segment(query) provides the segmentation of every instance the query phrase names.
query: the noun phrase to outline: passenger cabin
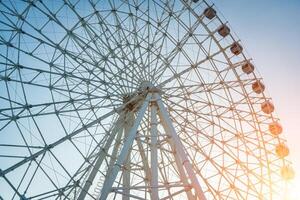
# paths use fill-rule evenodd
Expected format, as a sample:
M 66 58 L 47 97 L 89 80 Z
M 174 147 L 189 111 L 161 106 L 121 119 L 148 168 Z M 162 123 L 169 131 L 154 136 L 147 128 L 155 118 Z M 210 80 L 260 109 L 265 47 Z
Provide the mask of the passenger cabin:
M 281 125 L 277 122 L 272 122 L 274 123 L 269 124 L 269 130 L 272 135 L 276 136 L 282 133 L 283 129 Z
M 295 173 L 292 167 L 288 165 L 287 166 L 283 166 L 281 169 L 281 175 L 284 180 L 290 180 L 294 178 L 295 174 Z
M 266 114 L 271 114 L 274 110 L 275 109 L 273 104 L 269 101 L 267 101 L 261 104 L 261 110 Z
M 241 52 L 242 54 L 243 48 L 238 42 L 235 42 L 231 45 L 230 50 L 234 55 L 239 55 Z
M 203 14 L 204 14 L 205 17 L 211 20 L 212 19 L 216 16 L 216 11 L 211 7 L 209 7 L 205 9 Z
M 219 35 L 222 35 L 220 36 L 225 37 L 230 34 L 230 28 L 226 25 L 224 24 L 220 26 L 217 31 L 218 31 Z
M 264 92 L 265 88 L 265 85 L 258 80 L 252 84 L 252 89 L 255 93 L 260 94 L 263 92 Z
M 278 144 L 276 147 L 275 152 L 276 150 L 276 155 L 280 158 L 284 158 L 289 155 L 289 149 L 285 144 L 281 143 L 282 144 Z
M 249 74 L 253 72 L 254 70 L 254 65 L 248 62 L 246 63 L 242 66 L 242 71 L 247 74 Z

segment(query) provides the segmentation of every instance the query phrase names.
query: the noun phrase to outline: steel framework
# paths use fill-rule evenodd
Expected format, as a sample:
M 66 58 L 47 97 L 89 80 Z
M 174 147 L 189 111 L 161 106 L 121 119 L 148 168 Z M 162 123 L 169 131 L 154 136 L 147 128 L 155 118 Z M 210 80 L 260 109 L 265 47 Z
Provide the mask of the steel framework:
M 226 20 L 219 16 L 215 6 L 203 0 L 57 0 L 53 1 L 35 0 L 1 0 L 0 5 L 0 199 L 78 199 L 93 199 L 97 200 L 114 199 L 138 199 L 165 200 L 169 199 L 208 200 L 282 200 L 282 192 L 287 179 L 292 178 L 293 172 L 288 159 L 288 148 L 281 136 L 282 128 L 274 112 L 275 107 L 265 92 L 265 87 L 250 58 L 244 54 L 241 41 L 233 34 Z

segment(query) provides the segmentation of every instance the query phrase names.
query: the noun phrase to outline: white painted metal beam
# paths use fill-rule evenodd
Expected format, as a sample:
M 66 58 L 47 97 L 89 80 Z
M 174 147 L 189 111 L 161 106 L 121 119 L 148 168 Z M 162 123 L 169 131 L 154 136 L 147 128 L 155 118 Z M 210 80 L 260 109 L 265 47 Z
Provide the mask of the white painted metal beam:
M 129 200 L 130 190 L 130 171 L 131 163 L 131 151 L 130 148 L 127 154 L 126 159 L 126 160 L 124 164 L 123 171 L 123 185 L 124 189 L 123 191 L 122 200 Z M 125 114 L 124 133 L 124 139 L 127 138 L 131 127 L 132 127 L 134 119 L 134 113 L 130 111 L 129 111 Z
M 188 182 L 188 178 L 184 169 L 184 168 L 182 164 L 182 160 L 178 153 L 177 154 L 176 148 L 174 142 L 171 138 L 167 128 L 166 128 L 165 124 L 162 124 L 166 133 L 168 137 L 167 138 L 167 142 L 169 143 L 172 150 L 172 152 L 174 156 L 176 165 L 179 173 L 180 179 L 184 186 L 187 187 L 191 187 L 190 183 Z M 191 188 L 185 188 L 185 191 L 187 195 L 188 199 L 189 200 L 194 200 L 197 198 L 193 194 L 191 190 Z M 170 196 L 169 198 L 171 198 Z
M 137 130 L 148 107 L 152 94 L 148 94 L 141 108 L 140 109 L 135 121 L 132 127 L 129 132 L 125 142 L 116 162 L 111 172 L 106 178 L 104 182 L 103 187 L 101 193 L 100 200 L 106 200 L 108 196 L 109 193 L 111 192 L 112 186 L 117 176 L 117 175 L 121 168 L 124 164 L 126 160 L 126 158 L 135 138 L 137 133 Z
M 181 158 L 182 164 L 186 170 L 190 180 L 191 180 L 192 186 L 195 190 L 196 192 L 196 196 L 197 196 L 199 200 L 206 200 L 206 197 L 205 197 L 199 182 L 194 171 L 193 170 L 192 166 L 186 154 L 180 139 L 176 133 L 176 131 L 172 124 L 172 122 L 167 113 L 168 113 L 167 109 L 165 108 L 161 99 L 159 95 L 155 94 L 156 99 L 157 97 L 157 104 L 159 109 L 158 113 L 163 124 L 164 128 L 166 128 L 166 132 L 170 134 L 171 138 L 171 139 L 174 143 L 176 149 L 176 153 L 178 153 Z
M 157 200 L 159 199 L 158 188 L 158 162 L 157 143 L 158 138 L 157 123 L 157 108 L 156 103 L 157 102 L 153 101 L 151 103 L 151 122 L 150 126 L 151 140 L 151 147 L 150 145 L 151 153 L 151 200 Z
M 90 167 L 92 167 L 92 169 L 77 199 L 80 200 L 85 199 L 86 195 L 87 194 L 89 190 L 91 185 L 92 185 L 98 171 L 103 161 L 107 154 L 107 152 L 115 138 L 116 133 L 117 133 L 122 126 L 123 122 L 123 119 L 122 119 L 124 116 L 122 112 L 116 122 L 116 125 L 112 130 L 104 146 L 105 147 L 102 147 L 96 160 L 94 165 Z

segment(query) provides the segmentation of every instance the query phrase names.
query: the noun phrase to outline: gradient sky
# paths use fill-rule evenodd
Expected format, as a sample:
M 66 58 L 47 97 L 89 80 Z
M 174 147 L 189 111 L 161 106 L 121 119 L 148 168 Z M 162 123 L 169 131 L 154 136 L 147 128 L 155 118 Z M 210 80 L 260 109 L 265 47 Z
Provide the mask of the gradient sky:
M 284 136 L 288 141 L 288 145 L 290 149 L 290 160 L 292 160 L 296 174 L 296 178 L 292 182 L 293 188 L 291 192 L 291 200 L 295 200 L 300 198 L 300 107 L 300 0 L 289 0 L 285 1 L 279 0 L 214 0 L 213 2 L 229 22 L 235 32 L 241 40 L 245 47 L 248 53 L 253 59 L 267 87 L 267 94 L 272 97 L 275 105 L 276 113 L 279 117 L 284 128 Z
M 255 64 L 264 80 L 267 90 L 267 94 L 272 98 L 275 105 L 276 115 L 281 119 L 281 123 L 284 128 L 283 137 L 288 140 L 288 145 L 291 151 L 289 159 L 293 162 L 296 173 L 296 179 L 291 183 L 293 187 L 290 200 L 300 200 L 300 103 L 300 10 L 300 0 L 208 0 L 214 3 L 219 10 L 229 22 L 233 30 L 241 40 L 243 45 L 249 56 L 253 58 Z

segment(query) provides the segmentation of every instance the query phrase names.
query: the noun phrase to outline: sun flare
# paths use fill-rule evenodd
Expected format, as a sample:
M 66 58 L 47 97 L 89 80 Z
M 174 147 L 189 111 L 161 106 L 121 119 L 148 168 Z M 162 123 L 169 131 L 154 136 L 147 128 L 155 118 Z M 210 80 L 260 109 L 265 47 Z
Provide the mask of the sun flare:
M 287 193 L 286 191 L 286 196 L 285 200 L 299 200 L 300 196 L 300 177 L 296 175 L 294 179 L 289 181 L 288 186 Z

